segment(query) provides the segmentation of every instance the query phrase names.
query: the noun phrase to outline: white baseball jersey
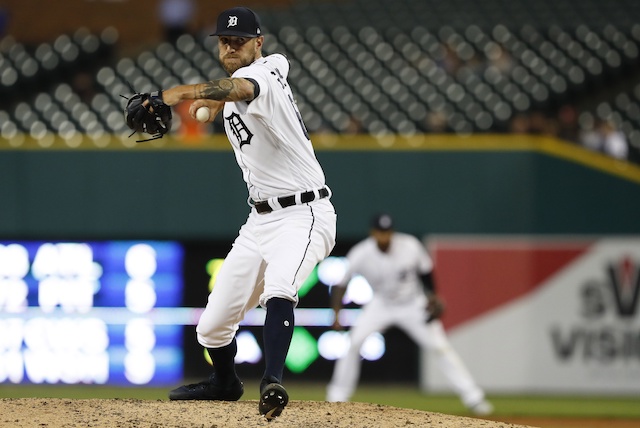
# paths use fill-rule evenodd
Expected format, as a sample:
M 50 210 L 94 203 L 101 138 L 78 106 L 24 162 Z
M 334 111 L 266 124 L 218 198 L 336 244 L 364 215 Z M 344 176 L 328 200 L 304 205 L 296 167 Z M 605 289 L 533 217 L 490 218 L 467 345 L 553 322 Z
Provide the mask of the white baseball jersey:
M 374 238 L 370 237 L 357 244 L 348 252 L 347 257 L 349 267 L 345 278 L 347 282 L 355 273 L 364 276 L 372 288 L 374 293 L 389 303 L 399 303 L 411 301 L 424 295 L 423 288 L 419 275 L 429 273 L 433 267 L 432 261 L 421 242 L 414 236 L 394 231 L 388 252 L 382 252 L 378 247 Z
M 262 201 L 272 197 L 290 195 L 299 192 L 322 188 L 325 184 L 325 176 L 317 160 L 287 79 L 289 68 L 289 61 L 282 54 L 275 54 L 259 58 L 250 65 L 237 70 L 231 77 L 240 77 L 253 80 L 259 87 L 257 97 L 250 102 L 226 102 L 223 111 L 225 131 L 233 147 L 236 158 L 248 187 L 249 195 L 254 201 Z

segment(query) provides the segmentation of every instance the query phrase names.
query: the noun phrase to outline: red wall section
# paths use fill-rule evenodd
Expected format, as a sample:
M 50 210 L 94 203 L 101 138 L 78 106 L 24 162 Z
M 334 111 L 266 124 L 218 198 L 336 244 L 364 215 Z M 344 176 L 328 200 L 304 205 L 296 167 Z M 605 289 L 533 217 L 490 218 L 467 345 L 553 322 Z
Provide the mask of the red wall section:
M 448 239 L 444 238 L 430 241 L 429 248 L 435 262 L 435 276 L 438 292 L 445 302 L 446 308 L 443 323 L 447 329 L 451 329 L 512 301 L 519 298 L 542 285 L 544 281 L 585 252 L 591 243 L 584 241 L 568 241 L 564 244 L 556 242 L 548 243 L 541 241 L 496 241 Z

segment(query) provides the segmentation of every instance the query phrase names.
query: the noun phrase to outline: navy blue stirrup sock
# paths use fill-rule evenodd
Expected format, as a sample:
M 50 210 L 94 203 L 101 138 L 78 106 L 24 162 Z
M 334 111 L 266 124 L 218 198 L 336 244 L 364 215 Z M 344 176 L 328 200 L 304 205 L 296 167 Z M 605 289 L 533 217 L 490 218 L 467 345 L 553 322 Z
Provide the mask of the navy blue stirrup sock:
M 213 365 L 217 380 L 222 384 L 232 384 L 237 377 L 234 359 L 237 352 L 237 344 L 235 336 L 230 344 L 220 348 L 207 348 L 207 351 L 213 361 Z
M 292 301 L 280 298 L 271 298 L 266 305 L 267 310 L 263 333 L 264 346 L 266 367 L 263 379 L 267 379 L 274 376 L 280 384 L 282 380 L 285 362 L 292 337 L 294 325 L 294 307 Z

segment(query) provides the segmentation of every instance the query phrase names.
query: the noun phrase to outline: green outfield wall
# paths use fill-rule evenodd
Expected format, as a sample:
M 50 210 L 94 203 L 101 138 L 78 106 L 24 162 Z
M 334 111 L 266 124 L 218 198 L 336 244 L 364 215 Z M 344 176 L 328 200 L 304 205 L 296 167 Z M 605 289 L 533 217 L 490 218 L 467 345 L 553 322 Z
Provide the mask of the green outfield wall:
M 399 228 L 418 235 L 427 233 L 504 234 L 640 234 L 640 170 L 637 166 L 613 160 L 570 144 L 542 137 L 489 135 L 475 137 L 431 136 L 374 138 L 370 136 L 344 137 L 320 135 L 313 138 L 318 157 L 324 168 L 338 214 L 338 240 L 353 241 L 366 233 L 368 217 L 378 211 L 385 210 L 395 215 Z M 131 239 L 226 240 L 234 237 L 248 214 L 247 191 L 232 152 L 222 136 L 213 136 L 194 145 L 172 139 L 140 145 L 118 142 L 100 149 L 87 140 L 72 150 L 59 140 L 45 149 L 28 140 L 15 148 L 0 140 L 0 239 Z

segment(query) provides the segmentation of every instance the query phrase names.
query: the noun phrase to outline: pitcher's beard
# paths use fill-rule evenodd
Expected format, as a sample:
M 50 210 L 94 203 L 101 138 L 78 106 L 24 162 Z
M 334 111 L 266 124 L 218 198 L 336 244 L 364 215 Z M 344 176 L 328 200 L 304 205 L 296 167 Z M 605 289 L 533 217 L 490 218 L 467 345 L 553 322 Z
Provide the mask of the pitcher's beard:
M 230 76 L 236 71 L 240 68 L 241 68 L 250 64 L 255 60 L 255 57 L 246 62 L 245 64 L 243 61 L 236 61 L 234 57 L 234 61 L 228 61 L 223 60 L 222 62 L 222 66 L 229 75 Z

